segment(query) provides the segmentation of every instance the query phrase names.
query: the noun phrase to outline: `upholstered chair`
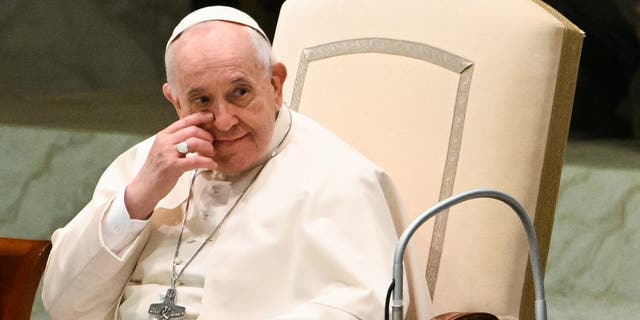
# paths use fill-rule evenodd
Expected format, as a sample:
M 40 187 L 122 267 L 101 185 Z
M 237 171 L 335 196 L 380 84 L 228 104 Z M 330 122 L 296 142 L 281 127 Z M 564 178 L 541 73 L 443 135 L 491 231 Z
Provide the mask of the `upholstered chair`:
M 547 255 L 569 123 L 583 34 L 576 26 L 542 2 L 529 0 L 409 0 L 387 1 L 355 0 L 288 0 L 282 6 L 274 40 L 275 55 L 288 66 L 289 76 L 284 88 L 285 100 L 292 108 L 317 120 L 386 170 L 394 181 L 407 213 L 404 217 L 394 217 L 399 234 L 407 223 L 440 200 L 465 191 L 481 188 L 505 192 L 519 201 L 534 219 L 544 264 Z M 411 296 L 410 319 L 423 319 L 450 312 L 488 312 L 502 319 L 533 319 L 533 296 L 526 238 L 520 222 L 506 205 L 493 200 L 475 200 L 455 207 L 424 226 L 412 240 L 412 250 L 405 260 Z

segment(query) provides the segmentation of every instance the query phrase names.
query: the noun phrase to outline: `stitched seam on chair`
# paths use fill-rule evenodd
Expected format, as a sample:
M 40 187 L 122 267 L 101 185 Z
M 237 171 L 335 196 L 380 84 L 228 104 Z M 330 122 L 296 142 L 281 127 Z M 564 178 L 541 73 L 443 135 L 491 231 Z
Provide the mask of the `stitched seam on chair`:
M 449 140 L 441 185 L 440 200 L 444 200 L 452 195 L 456 176 L 461 144 L 464 128 L 464 124 L 473 70 L 473 65 L 472 63 L 460 71 L 459 79 L 450 132 Z M 444 243 L 449 210 L 445 210 L 436 216 L 432 237 L 431 247 L 429 253 L 425 275 L 431 298 L 434 299 L 436 287 Z
M 395 55 L 413 58 L 439 66 L 456 73 L 460 76 L 458 85 L 449 141 L 441 186 L 440 201 L 452 194 L 460 148 L 473 70 L 474 62 L 452 53 L 423 43 L 387 38 L 357 38 L 317 45 L 303 49 L 300 57 L 290 100 L 290 108 L 298 111 L 307 72 L 311 62 L 339 56 L 360 53 L 378 53 Z M 448 212 L 444 212 L 436 217 L 426 270 L 423 269 L 431 299 L 434 299 L 436 285 L 444 241 L 447 217 Z
M 456 73 L 461 74 L 471 66 L 473 62 L 444 50 L 421 43 L 403 40 L 383 38 L 358 38 L 322 44 L 312 47 L 304 48 L 301 54 L 290 100 L 290 106 L 292 110 L 298 111 L 300 101 L 307 72 L 310 62 L 316 61 L 338 56 L 360 53 L 376 53 L 396 55 L 417 59 L 434 64 Z

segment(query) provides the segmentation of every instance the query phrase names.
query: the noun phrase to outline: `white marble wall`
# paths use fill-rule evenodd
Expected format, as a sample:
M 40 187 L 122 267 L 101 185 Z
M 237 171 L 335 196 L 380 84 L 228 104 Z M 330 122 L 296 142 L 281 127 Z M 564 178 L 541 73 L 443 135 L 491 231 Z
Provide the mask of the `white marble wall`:
M 95 185 L 101 173 L 116 156 L 134 144 L 144 139 L 144 135 L 37 128 L 10 126 L 0 126 L 0 211 L 0 237 L 40 239 L 49 239 L 54 230 L 63 226 L 89 201 Z M 48 319 L 43 310 L 39 293 L 35 301 L 32 319 Z
M 69 130 L 4 126 L 0 128 L 0 191 L 3 196 L 0 199 L 0 236 L 37 239 L 48 239 L 53 231 L 67 223 L 84 205 L 90 198 L 94 187 L 100 174 L 117 155 L 145 137 L 141 135 L 74 131 Z
M 640 242 L 640 144 L 625 142 L 574 142 L 569 145 L 561 182 L 561 187 L 552 238 L 545 282 L 550 319 L 636 319 L 640 313 Z

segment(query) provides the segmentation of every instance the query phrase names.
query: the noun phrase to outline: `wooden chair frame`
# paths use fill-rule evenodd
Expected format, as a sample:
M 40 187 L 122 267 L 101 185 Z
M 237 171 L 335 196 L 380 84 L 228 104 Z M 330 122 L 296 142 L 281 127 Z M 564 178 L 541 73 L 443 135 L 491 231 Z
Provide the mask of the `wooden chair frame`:
M 51 247 L 51 241 L 4 238 L 0 238 L 0 319 L 13 319 L 17 320 L 30 318 L 32 307 L 37 289 L 41 279 Z

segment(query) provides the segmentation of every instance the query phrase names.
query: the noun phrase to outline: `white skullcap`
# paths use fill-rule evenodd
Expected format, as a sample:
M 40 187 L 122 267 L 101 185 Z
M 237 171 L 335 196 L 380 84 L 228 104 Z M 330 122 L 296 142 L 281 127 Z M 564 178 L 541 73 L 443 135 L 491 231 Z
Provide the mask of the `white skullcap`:
M 268 38 L 255 20 L 245 13 L 235 8 L 224 6 L 211 6 L 209 7 L 205 7 L 192 12 L 183 18 L 175 28 L 167 43 L 166 48 L 183 32 L 189 28 L 199 23 L 207 21 L 228 21 L 248 26 L 257 31 L 269 42 Z

